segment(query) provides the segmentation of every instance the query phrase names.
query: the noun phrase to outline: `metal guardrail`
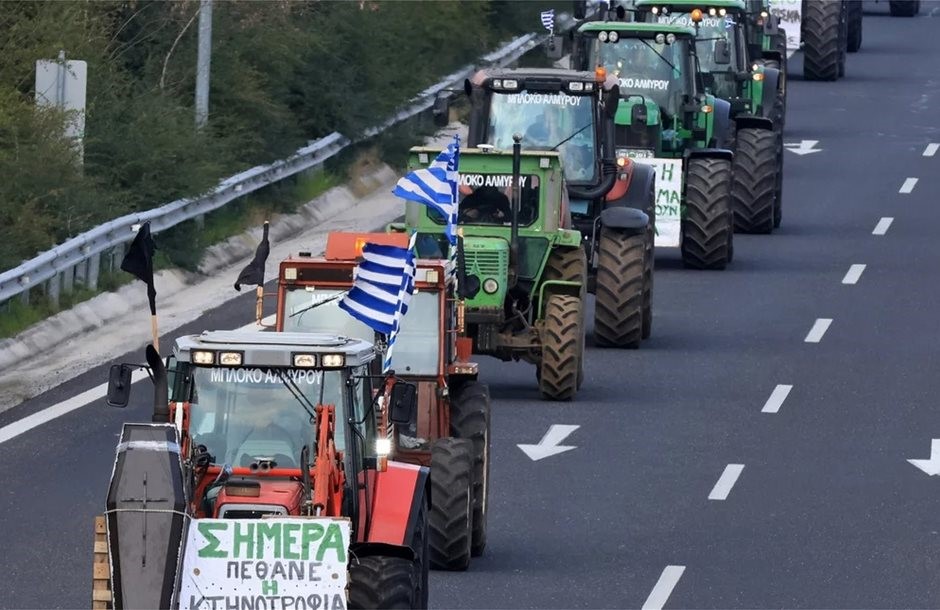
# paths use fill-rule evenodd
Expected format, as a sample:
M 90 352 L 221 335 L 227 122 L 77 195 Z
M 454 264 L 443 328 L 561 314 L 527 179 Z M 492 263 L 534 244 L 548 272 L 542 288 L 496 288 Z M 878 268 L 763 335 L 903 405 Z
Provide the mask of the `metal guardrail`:
M 152 233 L 156 233 L 215 210 L 238 198 L 320 164 L 354 143 L 344 136 L 335 132 L 298 150 L 288 158 L 265 166 L 254 167 L 222 181 L 219 185 L 203 196 L 178 200 L 148 211 L 129 214 L 103 224 L 64 242 L 13 269 L 0 273 L 0 304 L 22 293 L 27 297 L 31 288 L 49 282 L 48 296 L 57 303 L 60 288 L 70 291 L 75 279 L 96 290 L 102 253 L 111 251 L 112 261 L 123 256 L 123 247 L 132 241 L 139 225 L 150 220 Z M 462 87 L 463 80 L 480 68 L 489 65 L 508 66 L 546 39 L 546 34 L 528 34 L 517 38 L 473 64 L 461 68 L 414 98 L 407 107 L 380 125 L 367 130 L 354 142 L 361 142 L 432 107 L 437 97 L 456 87 Z M 563 31 L 575 22 L 568 14 L 561 14 L 556 20 L 556 31 Z

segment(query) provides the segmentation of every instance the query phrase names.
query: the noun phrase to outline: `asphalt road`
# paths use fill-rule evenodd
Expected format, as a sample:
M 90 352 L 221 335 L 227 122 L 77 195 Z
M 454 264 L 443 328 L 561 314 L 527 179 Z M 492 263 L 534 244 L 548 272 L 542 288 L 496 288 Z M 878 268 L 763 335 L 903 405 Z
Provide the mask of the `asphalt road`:
M 918 19 L 866 16 L 862 52 L 849 56 L 847 78 L 836 83 L 790 82 L 787 141 L 817 140 L 819 152 L 801 156 L 787 152 L 783 226 L 772 236 L 736 236 L 735 262 L 723 273 L 682 270 L 676 252 L 661 251 L 656 264 L 653 337 L 638 351 L 620 352 L 588 348 L 586 381 L 575 402 L 559 405 L 538 400 L 533 367 L 484 359 L 480 366 L 494 396 L 489 547 L 467 573 L 431 573 L 433 607 L 488 608 L 610 608 L 651 606 L 709 608 L 940 608 L 940 519 L 938 482 L 906 461 L 930 456 L 932 437 L 940 437 L 940 416 L 934 398 L 940 387 L 933 365 L 940 322 L 935 314 L 938 297 L 940 156 L 923 156 L 929 143 L 940 143 L 940 43 L 929 3 Z M 102 510 L 121 422 L 149 419 L 146 385 L 138 384 L 133 404 L 125 410 L 108 409 L 99 400 L 0 445 L 4 476 L 0 501 L 0 606 L 12 608 L 79 608 L 90 604 L 92 518 Z M 104 366 L 0 416 L 0 427 L 106 381 Z M 184 333 L 245 325 L 254 311 L 247 295 L 180 330 Z M 536 462 L 528 458 L 516 444 L 537 442 L 554 423 L 579 426 L 563 443 L 577 448 Z M 765 405 L 778 386 L 792 386 L 782 403 Z M 842 283 L 852 265 L 866 265 L 854 284 Z M 872 234 L 883 217 L 893 219 L 883 235 Z M 799 54 L 790 60 L 794 75 L 800 70 Z

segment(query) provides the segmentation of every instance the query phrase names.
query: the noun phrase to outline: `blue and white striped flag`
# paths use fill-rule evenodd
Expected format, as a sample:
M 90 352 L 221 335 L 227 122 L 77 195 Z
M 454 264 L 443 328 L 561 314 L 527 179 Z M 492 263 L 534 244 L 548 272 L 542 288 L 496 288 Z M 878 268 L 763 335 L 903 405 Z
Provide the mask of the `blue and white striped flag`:
M 339 307 L 378 332 L 391 336 L 396 332 L 402 315 L 406 313 L 414 288 L 414 277 L 415 271 L 414 256 L 410 248 L 365 243 L 362 254 L 364 260 L 355 268 L 353 286 L 339 303 Z
M 737 24 L 729 17 L 725 17 L 724 24 L 725 22 L 725 29 L 731 29 Z
M 549 9 L 549 10 L 541 12 L 541 22 L 544 28 L 549 31 L 553 33 L 554 29 L 554 9 Z
M 457 223 L 458 213 L 459 151 L 459 136 L 455 135 L 454 140 L 427 168 L 414 170 L 400 179 L 392 192 L 396 196 L 426 205 L 438 211 L 447 221 L 446 234 L 451 245 L 456 243 L 455 227 Z

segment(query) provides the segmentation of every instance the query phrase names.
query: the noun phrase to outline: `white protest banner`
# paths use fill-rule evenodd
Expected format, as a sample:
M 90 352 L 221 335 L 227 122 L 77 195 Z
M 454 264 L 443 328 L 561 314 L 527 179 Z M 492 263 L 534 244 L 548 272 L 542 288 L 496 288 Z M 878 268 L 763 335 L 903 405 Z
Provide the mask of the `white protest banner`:
M 345 518 L 294 518 L 263 519 L 197 519 L 190 522 L 183 562 L 179 594 L 179 609 L 184 610 L 226 610 L 230 608 L 260 610 L 346 610 L 347 569 L 350 539 L 350 521 Z
M 789 56 L 800 49 L 801 39 L 801 20 L 802 0 L 770 0 L 770 13 L 778 18 L 778 27 L 783 28 L 787 36 L 787 54 Z
M 656 226 L 655 247 L 679 247 L 680 243 L 682 195 L 682 159 L 653 158 L 636 156 L 632 159 L 638 163 L 646 164 L 654 167 L 656 171 L 655 228 Z

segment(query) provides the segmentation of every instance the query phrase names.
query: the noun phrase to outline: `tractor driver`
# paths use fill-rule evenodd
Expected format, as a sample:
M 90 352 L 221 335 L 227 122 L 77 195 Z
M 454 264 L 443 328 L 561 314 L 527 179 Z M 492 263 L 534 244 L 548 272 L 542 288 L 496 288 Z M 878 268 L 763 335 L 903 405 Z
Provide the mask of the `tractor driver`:
M 472 191 L 459 204 L 459 222 L 467 224 L 503 224 L 511 219 L 511 210 L 509 197 L 494 186 L 483 186 L 471 191 L 469 185 L 460 185 L 461 193 Z

